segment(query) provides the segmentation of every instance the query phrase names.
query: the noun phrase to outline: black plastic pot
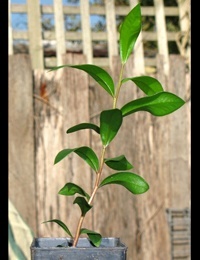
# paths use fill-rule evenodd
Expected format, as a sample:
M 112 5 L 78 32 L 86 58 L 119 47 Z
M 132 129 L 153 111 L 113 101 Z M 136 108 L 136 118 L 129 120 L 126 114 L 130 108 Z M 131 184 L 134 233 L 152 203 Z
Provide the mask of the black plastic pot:
M 63 260 L 87 260 L 91 259 L 100 260 L 126 260 L 127 246 L 121 242 L 119 238 L 107 237 L 109 238 L 103 238 L 100 247 L 94 247 L 87 238 L 79 238 L 78 242 L 77 247 L 72 247 L 72 240 L 69 238 L 34 238 L 30 248 L 31 252 L 31 260 Z

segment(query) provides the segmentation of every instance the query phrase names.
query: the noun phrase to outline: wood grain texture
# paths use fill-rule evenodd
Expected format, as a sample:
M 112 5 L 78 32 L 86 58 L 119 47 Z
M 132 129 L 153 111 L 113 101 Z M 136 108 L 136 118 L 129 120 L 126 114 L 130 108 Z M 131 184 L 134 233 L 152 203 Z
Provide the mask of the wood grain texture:
M 74 148 L 85 145 L 90 146 L 100 156 L 101 143 L 98 135 L 95 131 L 84 130 L 66 135 L 66 130 L 73 125 L 84 122 L 92 122 L 99 125 L 99 116 L 102 109 L 106 110 L 112 108 L 112 99 L 96 81 L 81 70 L 69 68 L 50 72 L 42 70 L 34 70 L 34 84 L 28 57 L 23 55 L 10 56 L 9 85 L 9 175 L 9 196 L 14 199 L 13 203 L 38 236 L 63 236 L 67 235 L 55 223 L 40 224 L 44 221 L 53 218 L 59 218 L 69 226 L 74 233 L 80 212 L 78 205 L 72 205 L 74 198 L 57 195 L 58 191 L 68 182 L 73 182 L 83 187 L 89 194 L 94 184 L 94 172 L 76 154 L 72 153 L 57 165 L 53 165 L 54 158 L 59 151 L 65 148 Z M 166 216 L 166 208 L 190 208 L 190 159 L 190 86 L 184 58 L 176 55 L 170 56 L 170 78 L 164 74 L 164 61 L 163 56 L 157 55 L 157 73 L 151 74 L 160 81 L 164 89 L 173 92 L 187 101 L 184 107 L 165 117 L 154 117 L 148 112 L 135 113 L 124 118 L 121 130 L 107 149 L 106 157 L 113 157 L 124 154 L 134 167 L 132 171 L 142 176 L 150 184 L 150 189 L 146 193 L 135 196 L 121 186 L 117 185 L 106 186 L 99 189 L 94 200 L 93 208 L 87 215 L 83 226 L 101 233 L 104 236 L 113 236 L 120 237 L 122 241 L 128 245 L 128 259 L 146 260 L 159 259 L 170 259 L 170 242 L 169 229 Z M 142 92 L 136 87 L 132 81 L 127 81 L 122 87 L 117 107 L 121 108 L 125 102 L 144 96 Z M 63 58 L 63 64 L 86 64 L 86 56 L 78 54 L 65 54 Z M 113 61 L 113 70 L 107 67 L 103 67 L 113 76 L 115 84 L 117 84 L 120 67 L 119 56 L 114 56 Z M 131 55 L 124 72 L 124 77 L 131 77 L 135 76 L 133 55 Z M 102 179 L 113 172 L 105 165 Z M 34 85 L 34 93 L 31 92 Z
M 79 133 L 66 134 L 66 130 L 73 125 L 83 122 L 87 122 L 89 117 L 88 108 L 88 87 L 87 76 L 84 72 L 69 68 L 51 72 L 35 70 L 35 94 L 39 95 L 42 84 L 46 84 L 46 89 L 48 101 L 44 103 L 40 99 L 35 99 L 35 112 L 36 138 L 37 142 L 36 147 L 36 160 L 37 192 L 38 200 L 37 198 L 38 222 L 39 228 L 38 232 L 40 236 L 51 236 L 66 235 L 61 228 L 57 228 L 57 223 L 39 225 L 42 221 L 58 218 L 71 228 L 71 232 L 75 232 L 75 228 L 80 214 L 80 210 L 77 205 L 73 205 L 74 197 L 67 197 L 57 194 L 62 187 L 68 182 L 73 182 L 83 187 L 89 194 L 91 183 L 90 178 L 90 168 L 75 153 L 71 154 L 56 165 L 53 165 L 54 159 L 59 151 L 66 148 L 75 148 L 80 146 L 89 145 L 89 132 L 86 130 Z M 85 63 L 85 57 L 71 54 L 64 59 L 64 64 Z M 89 217 L 87 221 L 90 229 Z M 87 177 L 87 182 L 84 181 Z
M 8 152 L 9 166 L 9 198 L 13 204 L 20 213 L 25 222 L 35 231 L 36 229 L 36 210 L 35 183 L 34 160 L 34 135 L 33 112 L 33 86 L 31 65 L 29 56 L 24 54 L 18 55 L 9 55 L 9 88 L 8 92 L 9 96 L 9 109 L 8 146 L 9 154 Z

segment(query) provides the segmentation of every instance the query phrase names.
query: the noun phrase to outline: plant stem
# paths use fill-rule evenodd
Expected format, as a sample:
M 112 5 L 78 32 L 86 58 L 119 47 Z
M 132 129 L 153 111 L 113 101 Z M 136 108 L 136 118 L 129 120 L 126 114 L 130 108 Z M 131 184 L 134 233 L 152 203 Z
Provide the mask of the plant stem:
M 122 63 L 121 66 L 120 72 L 119 79 L 117 87 L 115 96 L 113 100 L 113 108 L 116 108 L 116 106 L 119 95 L 120 89 L 122 84 L 121 80 L 122 82 L 122 79 L 124 68 L 125 63 Z
M 81 227 L 85 216 L 81 216 L 79 220 L 79 221 L 76 234 L 73 242 L 73 247 L 75 247 L 77 245 L 80 234 Z
M 97 171 L 96 179 L 92 194 L 88 203 L 90 205 L 92 204 L 94 197 L 98 189 L 100 181 L 101 175 L 103 169 L 105 153 L 106 149 L 106 147 L 103 147 L 101 155 L 100 166 L 98 173 Z M 76 234 L 73 242 L 73 247 L 75 247 L 77 245 L 80 234 L 81 226 L 82 228 L 83 221 L 85 217 L 85 215 L 80 217 L 79 222 L 77 228 Z
M 95 184 L 92 194 L 88 203 L 91 205 L 93 200 L 98 188 L 101 176 L 102 171 L 103 169 L 104 159 L 105 155 L 106 147 L 103 147 L 101 155 L 100 166 L 99 171 L 97 173 Z

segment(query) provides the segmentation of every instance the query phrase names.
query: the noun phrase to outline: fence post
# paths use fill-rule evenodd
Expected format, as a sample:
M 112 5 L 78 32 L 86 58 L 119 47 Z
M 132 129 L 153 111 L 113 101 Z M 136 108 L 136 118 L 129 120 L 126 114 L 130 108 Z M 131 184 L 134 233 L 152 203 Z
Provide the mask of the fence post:
M 27 5 L 28 21 L 28 25 L 29 45 L 29 51 L 31 58 L 32 68 L 35 69 L 42 69 L 44 68 L 43 55 L 42 36 L 41 18 L 40 5 L 39 0 L 27 0 Z

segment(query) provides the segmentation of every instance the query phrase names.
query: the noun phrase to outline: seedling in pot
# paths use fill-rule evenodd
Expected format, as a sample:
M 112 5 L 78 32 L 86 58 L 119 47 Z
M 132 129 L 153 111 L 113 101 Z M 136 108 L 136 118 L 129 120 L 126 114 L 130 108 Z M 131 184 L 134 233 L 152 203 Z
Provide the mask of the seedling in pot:
M 91 147 L 85 146 L 66 148 L 57 153 L 54 164 L 56 164 L 72 153 L 74 153 L 83 159 L 91 168 L 95 176 L 95 183 L 90 195 L 81 187 L 74 183 L 68 182 L 61 188 L 58 194 L 66 196 L 75 196 L 73 204 L 77 204 L 80 208 L 80 217 L 77 226 L 76 233 L 72 234 L 69 228 L 61 220 L 53 219 L 42 223 L 54 222 L 64 229 L 68 235 L 72 238 L 73 242 L 72 246 L 76 247 L 80 236 L 86 234 L 94 246 L 100 246 L 102 238 L 101 234 L 83 227 L 84 220 L 87 214 L 92 208 L 95 202 L 96 196 L 99 189 L 103 190 L 106 185 L 116 184 L 122 186 L 134 195 L 142 194 L 148 191 L 149 185 L 145 179 L 140 175 L 132 171 L 133 166 L 131 162 L 127 159 L 125 155 L 118 154 L 113 158 L 107 158 L 106 154 L 108 146 L 111 146 L 111 142 L 113 141 L 120 130 L 123 123 L 123 119 L 136 112 L 145 111 L 150 113 L 154 116 L 165 116 L 175 111 L 184 105 L 185 101 L 173 93 L 164 90 L 160 82 L 155 78 L 148 76 L 143 76 L 124 78 L 124 69 L 129 58 L 134 48 L 137 39 L 141 31 L 142 26 L 141 17 L 141 7 L 138 3 L 126 16 L 121 25 L 119 31 L 119 43 L 121 66 L 118 82 L 115 84 L 113 79 L 107 71 L 100 67 L 92 64 L 70 65 L 69 64 L 55 67 L 51 71 L 65 68 L 82 70 L 94 79 L 105 91 L 105 95 L 109 95 L 112 101 L 110 109 L 100 111 L 99 123 L 98 125 L 88 122 L 80 122 L 80 124 L 73 126 L 67 130 L 67 134 L 88 129 L 95 131 L 99 138 L 102 145 L 101 149 L 97 155 Z M 144 94 L 142 98 L 135 99 L 125 104 L 121 107 L 117 107 L 121 89 L 127 81 L 132 81 Z M 104 167 L 105 163 L 111 169 L 117 171 L 104 178 Z M 122 142 L 126 141 L 128 146 L 128 140 L 120 140 Z M 131 118 L 130 124 L 133 123 Z

